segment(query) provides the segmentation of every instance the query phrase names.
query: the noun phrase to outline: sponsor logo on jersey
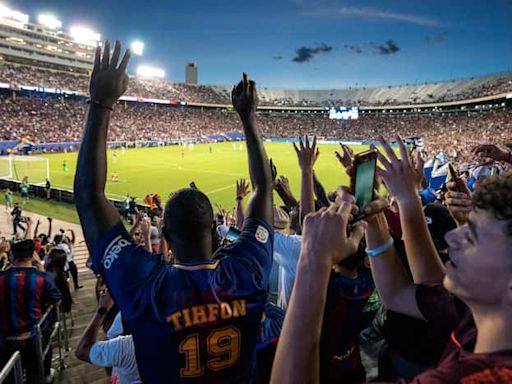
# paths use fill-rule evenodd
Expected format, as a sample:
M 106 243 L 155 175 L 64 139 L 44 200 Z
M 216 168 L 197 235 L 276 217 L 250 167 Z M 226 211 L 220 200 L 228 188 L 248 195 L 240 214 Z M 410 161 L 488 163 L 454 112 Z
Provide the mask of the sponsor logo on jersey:
M 267 229 L 260 225 L 259 225 L 256 230 L 255 235 L 256 240 L 263 244 L 267 243 L 269 235 L 269 233 Z
M 110 269 L 114 261 L 118 258 L 120 253 L 123 248 L 131 244 L 131 242 L 125 239 L 123 239 L 121 235 L 117 235 L 111 242 L 108 246 L 104 254 L 103 261 L 103 265 L 105 269 Z

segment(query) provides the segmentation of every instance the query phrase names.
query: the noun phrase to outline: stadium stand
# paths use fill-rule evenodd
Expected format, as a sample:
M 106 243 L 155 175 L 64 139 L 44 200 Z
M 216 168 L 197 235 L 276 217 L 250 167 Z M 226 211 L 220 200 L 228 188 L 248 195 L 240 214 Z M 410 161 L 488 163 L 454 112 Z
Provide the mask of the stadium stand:
M 441 360 L 443 379 L 447 371 L 461 379 L 452 382 L 480 382 L 503 383 L 512 381 L 511 342 L 507 340 L 510 316 L 510 279 L 512 268 L 508 258 L 511 233 L 503 230 L 503 220 L 512 221 L 510 193 L 512 154 L 504 145 L 512 143 L 511 72 L 475 78 L 425 84 L 332 90 L 259 89 L 260 110 L 252 117 L 253 108 L 238 108 L 252 154 L 262 150 L 258 129 L 264 138 L 296 139 L 310 133 L 324 139 L 374 143 L 378 135 L 416 138 L 426 145 L 416 150 L 428 162 L 443 164 L 446 170 L 439 188 L 434 190 L 414 167 L 404 146 L 400 159 L 393 157 L 393 150 L 381 139 L 389 160 L 382 173 L 392 204 L 381 198 L 369 217 L 367 243 L 351 244 L 338 234 L 354 230 L 347 227 L 350 209 L 315 215 L 315 210 L 334 202 L 313 175 L 316 141 L 301 143 L 296 151 L 301 172 L 301 197 L 293 197 L 286 178 L 271 179 L 265 153 L 249 163 L 252 175 L 262 172 L 253 194 L 266 190 L 266 208 L 244 210 L 244 198 L 250 193 L 244 179 L 236 182 L 236 211 L 215 210 L 217 236 L 228 243 L 227 232 L 244 231 L 244 214 L 257 215 L 238 245 L 251 241 L 255 249 L 266 243 L 265 257 L 277 267 L 273 278 L 269 266 L 254 270 L 263 258 L 261 254 L 247 271 L 247 282 L 268 277 L 271 293 L 259 283 L 265 315 L 252 321 L 251 331 L 258 336 L 258 346 L 245 354 L 258 357 L 258 374 L 247 378 L 270 378 L 275 351 L 274 380 L 281 382 L 298 372 L 297 383 L 310 373 L 313 359 L 320 360 L 322 379 L 351 382 L 374 379 L 394 381 L 419 374 L 429 376 Z M 32 152 L 77 150 L 84 132 L 93 46 L 77 43 L 66 33 L 52 32 L 35 23 L 0 23 L 0 154 L 27 143 Z M 62 316 L 54 321 L 53 367 L 60 367 L 57 383 L 105 383 L 107 371 L 95 364 L 88 332 L 93 322 L 107 330 L 112 320 L 96 304 L 106 287 L 86 262 L 90 256 L 78 225 L 72 241 L 64 231 L 52 238 L 49 221 L 47 234 L 32 235 L 31 222 L 47 219 L 31 213 L 23 221 L 12 206 L 12 192 L 5 188 L 6 210 L 0 211 L 0 269 L 23 268 L 64 278 L 59 287 L 63 297 L 69 289 L 65 265 L 77 264 L 80 284 L 68 295 L 70 310 L 58 303 Z M 241 122 L 231 106 L 231 87 L 193 85 L 130 77 L 127 98 L 115 103 L 108 132 L 109 142 L 170 144 L 185 139 L 211 142 L 244 139 Z M 172 322 L 175 331 L 201 324 L 208 332 L 208 353 L 197 353 L 198 334 L 180 334 L 182 343 L 171 345 L 187 363 L 178 369 L 178 358 L 144 369 L 146 377 L 170 372 L 168 365 L 195 378 L 205 373 L 200 365 L 209 352 L 216 357 L 205 366 L 212 378 L 229 363 L 238 363 L 240 351 L 223 349 L 250 333 L 246 327 L 211 341 L 217 330 L 209 330 L 219 314 L 223 320 L 236 317 L 217 294 L 238 295 L 238 283 L 224 289 L 212 288 L 209 279 L 198 279 L 198 285 L 177 289 L 177 295 L 191 296 L 193 291 L 207 292 L 201 304 L 179 309 L 164 322 L 165 315 L 146 323 L 164 291 L 157 289 L 148 292 L 148 306 L 123 320 L 148 326 L 145 336 L 155 329 L 169 331 Z M 125 200 L 103 205 L 112 215 L 95 221 L 104 225 L 107 219 L 119 222 L 116 209 L 122 212 L 128 232 L 116 227 L 122 234 L 93 257 L 98 272 L 108 280 L 113 259 L 125 260 L 132 248 L 141 253 L 128 267 L 157 264 L 162 270 L 213 271 L 226 260 L 222 249 L 217 260 L 181 264 L 164 239 L 162 197 L 152 193 L 139 206 L 127 195 Z M 439 260 L 449 258 L 448 247 L 471 284 L 458 284 L 467 305 L 437 288 L 412 285 L 442 281 L 446 274 Z M 90 180 L 105 171 L 101 164 L 92 170 L 88 161 L 79 164 L 83 188 L 65 192 L 67 201 L 76 201 L 84 219 L 99 191 L 86 191 Z M 488 306 L 504 328 L 490 327 L 479 333 L 490 340 L 491 349 L 474 356 L 477 328 L 469 311 L 474 310 L 485 319 Z M 31 239 L 39 248 L 21 267 L 12 256 L 11 247 L 22 239 Z M 326 106 L 359 106 L 358 120 L 329 120 Z M 285 313 L 297 327 L 307 325 L 292 341 L 284 331 L 280 346 L 278 342 Z M 241 251 L 233 266 L 223 278 L 221 284 L 243 272 L 249 258 Z M 296 277 L 296 299 L 283 306 L 274 298 L 286 294 L 279 282 L 282 276 L 290 283 L 287 302 Z M 88 134 L 99 127 L 98 116 L 108 116 L 110 107 L 96 100 Z M 148 268 L 134 268 L 117 281 L 109 281 L 112 293 L 127 292 L 124 279 Z M 212 220 L 202 220 L 209 243 L 203 249 L 208 256 L 220 245 L 210 239 Z M 37 325 L 37 367 L 43 367 L 43 353 L 50 345 L 41 345 L 42 333 Z M 39 186 L 31 191 L 61 200 L 61 190 Z M 21 315 L 0 316 L 3 333 Z M 19 379 L 19 359 L 15 353 L 4 368 L 14 370 Z M 272 186 L 285 204 L 272 210 Z M 447 182 L 446 171 L 449 160 L 459 172 Z M 344 167 L 355 165 L 350 153 L 339 157 Z M 465 225 L 473 205 L 477 206 L 470 232 Z M 154 282 L 149 274 L 144 284 L 134 284 L 134 293 Z M 296 355 L 305 362 L 284 371 Z M 186 242 L 193 245 L 197 233 L 188 229 Z M 372 260 L 372 273 L 362 260 L 368 256 L 381 258 Z M 440 310 L 431 303 L 441 301 L 453 310 Z M 217 309 L 207 320 L 204 303 Z M 86 351 L 79 361 L 73 352 L 80 346 Z M 193 181 L 186 194 L 200 195 Z M 59 270 L 50 252 L 61 255 Z M 133 350 L 128 350 L 130 363 L 137 365 Z M 84 153 L 107 150 L 93 145 Z M 54 227 L 70 228 L 70 224 L 55 221 Z M 19 183 L 11 180 L 2 185 L 17 188 Z M 130 311 L 132 296 L 122 303 Z M 326 322 L 313 318 L 324 311 Z M 344 191 L 337 197 L 352 202 Z M 470 258 L 461 254 L 465 247 L 470 250 Z M 236 310 L 245 317 L 245 304 Z M 300 215 L 312 213 L 302 224 Z M 442 366 L 450 358 L 455 367 Z M 446 343 L 451 354 L 441 354 Z M 191 209 L 182 209 L 183 215 L 189 217 Z M 195 217 L 187 224 L 196 229 Z M 118 310 L 113 302 L 108 314 Z M 339 255 L 353 247 L 353 254 Z M 401 294 L 418 290 L 404 299 Z M 316 224 L 324 230 L 308 230 Z M 184 301 L 170 298 L 171 305 Z M 351 369 L 339 362 L 350 361 Z M 486 310 L 478 313 L 482 301 Z

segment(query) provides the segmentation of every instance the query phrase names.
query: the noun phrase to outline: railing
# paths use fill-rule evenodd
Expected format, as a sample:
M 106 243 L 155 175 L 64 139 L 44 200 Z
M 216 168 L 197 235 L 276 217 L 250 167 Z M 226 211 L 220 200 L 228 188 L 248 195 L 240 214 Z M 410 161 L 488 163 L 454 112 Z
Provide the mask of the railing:
M 62 350 L 62 337 L 60 319 L 60 313 L 58 305 L 51 305 L 47 310 L 43 316 L 39 321 L 36 326 L 36 350 L 38 359 L 39 371 L 44 374 L 44 358 L 49 351 L 51 345 L 51 341 L 57 334 L 57 340 L 59 359 L 59 367 L 61 370 L 65 368 L 63 355 Z M 43 347 L 43 336 L 42 327 L 53 310 L 55 313 L 55 321 L 52 327 L 50 336 L 48 339 L 47 345 Z
M 0 372 L 0 384 L 4 382 L 10 374 L 13 371 L 14 384 L 23 384 L 23 371 L 22 366 L 21 355 L 19 351 L 15 351 L 9 360 Z

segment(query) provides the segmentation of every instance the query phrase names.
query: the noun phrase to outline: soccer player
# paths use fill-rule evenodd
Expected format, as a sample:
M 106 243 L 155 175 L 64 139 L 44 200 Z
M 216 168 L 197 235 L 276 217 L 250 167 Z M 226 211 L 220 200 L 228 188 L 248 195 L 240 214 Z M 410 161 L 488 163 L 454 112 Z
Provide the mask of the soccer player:
M 269 163 L 256 124 L 255 113 L 257 101 L 255 83 L 248 80 L 246 74 L 232 93 L 233 104 L 240 116 L 247 141 L 250 176 L 254 187 L 240 239 L 212 257 L 213 209 L 206 195 L 198 190 L 188 188 L 177 191 L 168 202 L 165 211 L 162 232 L 176 260 L 175 265 L 166 264 L 145 249 L 136 245 L 122 224 L 118 212 L 104 195 L 106 172 L 106 145 L 110 114 L 117 100 L 127 89 L 128 77 L 126 72 L 129 56 L 127 51 L 119 65 L 120 47 L 118 41 L 110 59 L 110 43 L 106 41 L 101 59 L 101 48 L 97 47 L 90 87 L 91 99 L 84 136 L 79 155 L 74 187 L 76 204 L 87 244 L 92 256 L 93 266 L 103 277 L 133 336 L 141 380 L 150 383 L 180 382 L 189 379 L 207 382 L 227 382 L 246 383 L 254 380 L 255 348 L 266 297 L 266 289 L 272 261 L 273 232 L 269 224 L 272 218 L 272 181 Z
M 62 163 L 62 171 L 66 173 L 68 172 L 69 168 L 68 169 L 68 164 L 66 159 L 64 159 Z
M 115 170 L 113 173 L 112 171 L 111 180 L 113 182 L 118 182 L 119 180 L 119 176 L 117 172 Z
M 117 155 L 116 151 L 114 151 L 112 157 L 114 165 L 115 164 L 117 163 Z

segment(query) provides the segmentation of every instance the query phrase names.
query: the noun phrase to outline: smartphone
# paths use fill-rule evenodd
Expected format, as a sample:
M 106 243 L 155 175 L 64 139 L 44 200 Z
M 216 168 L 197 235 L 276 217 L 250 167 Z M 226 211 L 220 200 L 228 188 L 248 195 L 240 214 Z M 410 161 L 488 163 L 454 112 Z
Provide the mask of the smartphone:
M 353 166 L 353 172 L 351 180 L 351 188 L 352 192 L 355 197 L 357 206 L 361 209 L 367 204 L 371 202 L 374 198 L 374 185 L 377 159 L 377 153 L 374 149 L 355 155 Z
M 455 182 L 456 186 L 456 190 L 460 192 L 464 191 L 466 189 L 464 183 L 464 182 L 460 177 L 456 170 L 453 167 L 451 163 L 448 163 L 448 172 L 449 178 L 450 180 Z
M 236 228 L 234 227 L 230 227 L 225 237 L 224 241 L 225 243 L 230 244 L 236 241 L 239 237 L 241 232 Z

